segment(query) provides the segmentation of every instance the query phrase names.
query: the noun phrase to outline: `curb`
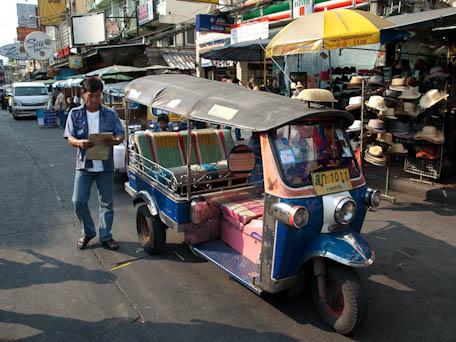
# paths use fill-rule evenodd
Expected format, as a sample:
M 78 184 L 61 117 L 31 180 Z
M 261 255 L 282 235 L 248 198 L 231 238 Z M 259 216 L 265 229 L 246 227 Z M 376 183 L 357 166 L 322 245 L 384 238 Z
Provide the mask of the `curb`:
M 429 201 L 442 203 L 456 207 L 456 188 L 453 188 L 438 184 L 426 184 L 412 181 L 409 179 L 391 177 L 389 183 L 389 190 L 415 196 L 424 201 Z M 376 185 L 379 190 L 383 193 L 385 192 L 385 184 L 379 179 L 372 179 L 368 178 L 368 184 Z

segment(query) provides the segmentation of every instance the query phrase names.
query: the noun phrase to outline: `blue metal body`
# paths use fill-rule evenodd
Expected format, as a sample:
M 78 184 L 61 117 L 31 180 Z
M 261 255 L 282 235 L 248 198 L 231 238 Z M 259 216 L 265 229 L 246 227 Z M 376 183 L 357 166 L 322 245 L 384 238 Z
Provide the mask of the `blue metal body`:
M 306 226 L 300 229 L 295 229 L 281 223 L 277 223 L 276 230 L 275 250 L 274 254 L 272 278 L 277 280 L 290 277 L 300 272 L 302 264 L 313 257 L 320 256 L 329 258 L 343 264 L 358 267 L 367 266 L 371 261 L 373 253 L 367 243 L 359 234 L 367 211 L 367 207 L 363 199 L 367 187 L 363 186 L 350 191 L 350 194 L 357 204 L 358 209 L 355 218 L 343 231 L 324 234 L 320 233 L 323 222 L 323 205 L 321 197 L 317 197 L 297 199 L 282 199 L 281 202 L 289 203 L 295 205 L 301 205 L 307 208 L 309 212 L 309 221 Z
M 285 279 L 297 275 L 301 270 L 303 263 L 315 257 L 325 257 L 352 267 L 362 267 L 371 265 L 374 255 L 367 242 L 359 235 L 367 210 L 367 206 L 363 200 L 367 186 L 351 189 L 350 194 L 357 204 L 358 209 L 354 220 L 342 231 L 331 233 L 321 233 L 323 222 L 323 203 L 321 197 L 317 197 L 294 199 L 281 199 L 281 202 L 307 207 L 309 214 L 309 221 L 305 227 L 297 229 L 278 222 L 276 226 L 271 278 L 275 280 Z M 159 212 L 164 214 L 177 224 L 190 223 L 189 202 L 185 200 L 177 201 L 163 191 L 149 183 L 136 173 L 128 172 L 130 186 L 136 191 L 146 191 L 152 196 Z M 230 273 L 235 273 L 235 269 L 230 269 Z
M 174 200 L 171 196 L 168 196 L 165 192 L 160 190 L 159 188 L 152 185 L 147 181 L 145 180 L 139 175 L 128 170 L 129 183 L 132 188 L 137 192 L 142 191 L 146 191 L 154 198 L 157 208 L 160 212 L 164 214 L 173 221 L 178 224 L 190 223 L 189 206 L 188 201 L 178 201 Z

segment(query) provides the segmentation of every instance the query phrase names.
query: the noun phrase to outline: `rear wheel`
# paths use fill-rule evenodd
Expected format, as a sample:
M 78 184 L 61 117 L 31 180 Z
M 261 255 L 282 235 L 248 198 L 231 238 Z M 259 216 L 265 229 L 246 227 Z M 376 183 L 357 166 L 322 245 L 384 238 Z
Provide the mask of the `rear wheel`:
M 357 273 L 351 268 L 340 265 L 328 265 L 326 269 L 326 300 L 320 300 L 318 292 L 318 287 L 316 278 L 314 279 L 313 294 L 313 300 L 319 314 L 325 323 L 332 327 L 336 332 L 346 335 L 360 327 L 367 317 L 368 302 L 365 289 Z
M 164 249 L 166 244 L 166 225 L 162 222 L 158 216 L 152 216 L 149 211 L 148 207 L 145 204 L 138 207 L 137 213 L 137 217 L 136 221 L 138 237 L 141 244 L 145 251 L 150 254 L 157 254 L 161 253 Z

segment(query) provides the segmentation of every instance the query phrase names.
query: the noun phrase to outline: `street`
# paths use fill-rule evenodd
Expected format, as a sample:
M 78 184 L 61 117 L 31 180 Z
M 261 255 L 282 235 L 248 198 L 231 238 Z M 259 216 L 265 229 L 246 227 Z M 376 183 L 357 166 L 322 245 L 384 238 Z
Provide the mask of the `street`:
M 455 208 L 421 202 L 410 196 L 398 193 L 398 203 L 383 202 L 380 208 L 369 212 L 363 229 L 364 235 L 375 251 L 376 259 L 372 267 L 358 271 L 366 285 L 369 299 L 369 318 L 359 331 L 348 337 L 338 335 L 327 328 L 318 316 L 307 293 L 290 298 L 285 294 L 259 297 L 228 277 L 220 268 L 195 256 L 182 242 L 182 236 L 168 232 L 166 253 L 152 257 L 143 252 L 138 242 L 135 221 L 136 213 L 129 196 L 123 189 L 124 179 L 118 175 L 115 180 L 115 214 L 113 236 L 120 244 L 120 251 L 110 251 L 100 248 L 95 238 L 89 248 L 80 252 L 75 245 L 80 233 L 71 200 L 74 174 L 75 152 L 62 137 L 63 130 L 58 128 L 39 128 L 35 119 L 15 120 L 7 111 L 0 111 L 0 340 L 61 341 L 101 340 L 115 341 L 343 341 L 351 339 L 363 341 L 453 341 L 456 334 L 456 269 L 453 262 L 456 254 Z M 97 223 L 97 193 L 93 187 L 91 203 L 92 213 Z

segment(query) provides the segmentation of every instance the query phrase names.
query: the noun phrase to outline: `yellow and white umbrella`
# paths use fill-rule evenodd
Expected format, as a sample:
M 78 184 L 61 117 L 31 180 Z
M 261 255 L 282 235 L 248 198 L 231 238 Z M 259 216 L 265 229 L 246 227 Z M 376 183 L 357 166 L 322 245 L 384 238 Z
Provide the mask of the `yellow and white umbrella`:
M 380 30 L 384 28 L 392 26 L 392 23 L 380 17 L 365 11 L 346 9 L 338 9 L 327 11 L 314 13 L 302 17 L 293 21 L 283 28 L 271 41 L 266 48 L 266 57 L 280 56 L 315 52 L 360 45 L 372 44 L 380 42 Z

